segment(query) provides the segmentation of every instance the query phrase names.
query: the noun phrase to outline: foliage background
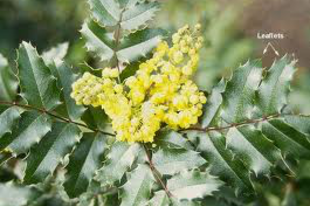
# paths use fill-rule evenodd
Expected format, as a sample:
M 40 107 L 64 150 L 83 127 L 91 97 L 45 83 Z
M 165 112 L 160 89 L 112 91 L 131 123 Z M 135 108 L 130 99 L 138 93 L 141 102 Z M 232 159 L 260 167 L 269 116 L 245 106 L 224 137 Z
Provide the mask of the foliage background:
M 239 66 L 240 62 L 244 62 L 250 58 L 260 58 L 262 49 L 267 42 L 257 42 L 253 33 L 249 32 L 249 21 L 255 22 L 250 15 L 244 15 L 247 11 L 251 12 L 251 4 L 242 2 L 231 5 L 225 1 L 207 0 L 194 1 L 190 0 L 163 0 L 163 7 L 157 18 L 156 23 L 169 30 L 173 31 L 185 24 L 193 24 L 199 21 L 203 24 L 203 34 L 206 40 L 205 45 L 201 54 L 202 58 L 197 74 L 196 79 L 201 88 L 210 91 L 211 87 L 223 76 L 231 75 L 231 70 Z M 70 42 L 69 50 L 66 60 L 77 69 L 82 67 L 81 62 L 85 61 L 91 66 L 102 66 L 97 60 L 89 55 L 83 47 L 83 40 L 81 40 L 79 31 L 83 21 L 88 13 L 88 6 L 84 0 L 4 0 L 0 0 L 0 52 L 9 59 L 13 69 L 16 56 L 15 50 L 22 40 L 31 41 L 42 52 L 60 43 Z M 310 179 L 309 171 L 310 167 L 310 162 L 303 160 L 296 169 L 297 178 L 283 177 L 286 181 L 278 180 L 273 180 L 268 187 L 263 189 L 257 196 L 257 200 L 239 200 L 227 189 L 220 194 L 225 194 L 223 198 L 209 198 L 205 200 L 205 205 L 268 205 L 273 206 L 288 205 L 309 205 Z M 310 113 L 310 81 L 309 66 L 306 60 L 301 59 L 300 68 L 294 83 L 294 88 L 299 92 L 292 92 L 291 99 L 295 110 Z M 42 185 L 41 191 L 44 195 L 39 198 L 33 205 L 67 205 L 61 198 L 57 192 L 57 182 L 48 187 Z M 20 161 L 15 160 L 0 168 L 0 182 L 4 183 L 19 179 L 25 165 Z M 271 24 L 281 27 L 281 22 L 276 21 L 272 24 L 272 20 L 286 13 L 282 10 L 270 17 Z M 306 35 L 308 31 L 306 24 L 304 29 L 299 29 L 303 36 L 303 42 L 309 42 L 310 36 Z M 271 52 L 265 56 L 267 66 L 274 57 Z M 0 198 L 9 195 L 14 196 L 0 187 Z M 281 53 L 291 52 L 290 45 L 281 48 Z M 21 188 L 20 194 L 30 195 Z M 295 6 L 303 7 L 303 0 Z M 254 1 L 255 9 L 259 7 Z M 1 154 L 0 158 L 4 158 L 5 154 Z M 307 49 L 307 44 L 301 49 Z M 32 194 L 36 199 L 36 194 Z M 59 178 L 63 177 L 60 173 Z

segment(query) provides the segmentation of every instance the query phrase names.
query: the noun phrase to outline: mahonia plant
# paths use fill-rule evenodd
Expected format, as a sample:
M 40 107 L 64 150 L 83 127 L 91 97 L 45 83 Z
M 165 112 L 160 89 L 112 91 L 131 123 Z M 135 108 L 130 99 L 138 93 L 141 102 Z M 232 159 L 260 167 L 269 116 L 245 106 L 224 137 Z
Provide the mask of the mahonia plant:
M 292 113 L 287 98 L 290 91 L 290 83 L 296 70 L 296 61 L 287 56 L 275 61 L 270 69 L 263 69 L 259 60 L 250 61 L 234 70 L 231 79 L 222 79 L 209 94 L 200 90 L 194 82 L 193 75 L 199 63 L 199 50 L 204 46 L 200 23 L 193 27 L 185 26 L 170 37 L 161 29 L 152 28 L 148 24 L 159 9 L 159 3 L 155 1 L 125 0 L 89 0 L 91 15 L 82 26 L 81 32 L 88 51 L 95 53 L 104 69 L 94 69 L 90 66 L 79 72 L 64 63 L 67 47 L 65 43 L 41 54 L 29 43 L 22 42 L 18 50 L 17 71 L 15 75 L 7 60 L 0 55 L 0 119 L 0 165 L 7 168 L 22 164 L 26 168 L 12 182 L 0 183 L 0 204 L 12 205 L 12 199 L 8 194 L 20 193 L 19 198 L 13 200 L 15 205 L 39 205 L 49 198 L 54 197 L 65 205 L 140 206 L 179 206 L 206 205 L 211 202 L 222 203 L 244 200 L 260 194 L 261 184 L 278 178 L 280 171 L 292 177 L 295 160 L 310 159 L 310 116 Z
M 190 78 L 197 67 L 199 56 L 198 52 L 202 45 L 202 37 L 199 35 L 200 25 L 196 25 L 195 29 L 192 32 L 188 26 L 181 28 L 173 37 L 173 45 L 170 49 L 166 41 L 160 42 L 157 47 L 152 58 L 140 64 L 136 75 L 126 79 L 124 83 L 118 82 L 119 76 L 118 68 L 105 68 L 102 72 L 102 77 L 97 77 L 89 73 L 85 73 L 82 78 L 76 81 L 73 85 L 73 90 L 72 97 L 76 100 L 77 104 L 91 105 L 95 107 L 100 106 L 112 120 L 112 127 L 117 133 L 116 137 L 119 141 L 138 142 L 153 142 L 155 134 L 161 127 L 163 122 L 175 129 L 182 128 L 186 129 L 198 122 L 198 118 L 202 113 L 202 104 L 206 103 L 206 97 L 198 88 Z

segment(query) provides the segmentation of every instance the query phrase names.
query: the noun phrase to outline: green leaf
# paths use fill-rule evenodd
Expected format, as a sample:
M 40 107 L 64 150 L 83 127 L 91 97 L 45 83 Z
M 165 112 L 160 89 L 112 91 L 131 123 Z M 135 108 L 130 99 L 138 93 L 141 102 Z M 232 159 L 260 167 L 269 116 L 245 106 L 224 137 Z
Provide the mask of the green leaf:
M 23 153 L 27 152 L 32 146 L 40 141 L 51 129 L 51 121 L 47 115 L 36 112 L 27 111 L 22 114 L 19 123 L 15 125 L 15 126 L 12 130 L 12 134 L 5 134 L 0 140 L 0 150 L 5 148 L 17 155 Z
M 166 193 L 166 192 L 161 190 L 161 191 L 156 192 L 153 197 L 146 205 L 147 206 L 169 206 L 170 204 L 169 198 Z
M 157 11 L 159 11 L 159 3 L 157 2 L 149 2 L 145 3 L 141 3 L 130 7 L 126 10 L 123 13 L 120 25 L 122 29 L 132 32 L 144 27 L 147 27 L 147 22 L 153 20 Z
M 59 86 L 62 92 L 61 95 L 62 107 L 65 112 L 70 119 L 73 120 L 78 120 L 82 115 L 86 109 L 83 106 L 77 105 L 75 101 L 71 97 L 72 88 L 72 84 L 78 79 L 78 75 L 74 73 L 73 74 L 72 68 L 68 67 L 64 62 L 60 62 L 56 64 L 53 64 L 50 66 L 58 80 Z
M 198 151 L 200 151 L 202 156 L 208 161 L 209 165 L 210 173 L 213 175 L 219 176 L 222 180 L 226 181 L 235 188 L 237 193 L 244 191 L 250 192 L 252 189 L 252 185 L 250 181 L 249 175 L 249 171 L 245 168 L 242 162 L 238 158 L 234 157 L 234 155 L 231 151 L 227 149 L 225 139 L 226 138 L 217 132 L 210 132 L 209 134 L 202 132 L 196 133 L 198 140 L 200 143 L 197 148 Z
M 92 13 L 92 16 L 104 26 L 116 26 L 118 23 L 121 17 L 121 14 L 122 12 L 116 0 L 89 0 L 88 2 L 90 5 Z
M 155 167 L 159 172 L 160 173 L 166 175 L 172 175 L 180 172 L 185 170 L 189 170 L 203 165 L 207 162 L 201 157 L 199 153 L 191 150 L 179 149 L 161 149 L 153 155 L 153 159 L 152 160 Z
M 51 131 L 41 140 L 41 142 L 32 149 L 28 158 L 27 159 L 27 166 L 24 179 L 25 183 L 28 184 L 43 182 L 48 175 L 52 175 L 59 163 L 62 162 L 65 155 L 69 153 L 72 149 L 72 148 L 79 139 L 80 137 L 80 130 L 76 125 L 64 123 L 59 123 L 54 124 Z
M 144 29 L 146 30 L 139 31 L 133 34 L 131 34 L 127 36 L 120 40 L 120 44 L 119 48 L 120 48 L 117 52 L 117 56 L 120 61 L 123 62 L 129 63 L 137 60 L 141 57 L 144 57 L 153 50 L 164 37 L 166 34 L 165 30 L 159 29 Z
M 28 205 L 27 203 L 34 200 L 37 195 L 36 194 L 33 190 L 27 187 L 22 187 L 16 186 L 12 184 L 2 184 L 1 182 L 0 187 L 0 206 L 21 206 Z
M 180 201 L 185 200 L 203 199 L 206 196 L 210 196 L 213 192 L 218 191 L 218 189 L 222 184 L 222 182 L 210 175 L 206 172 L 201 172 L 198 170 L 191 170 L 193 171 L 188 171 L 184 172 L 172 177 L 172 178 L 168 180 L 167 185 L 168 190 L 170 191 L 173 197 Z
M 267 74 L 262 83 L 258 92 L 258 97 L 259 105 L 263 115 L 272 115 L 280 113 L 283 108 L 287 103 L 287 98 L 289 91 L 290 83 L 293 78 L 293 75 L 296 70 L 295 65 L 297 61 L 291 61 L 288 56 L 284 56 L 283 58 L 275 62 L 267 73 Z
M 106 29 L 101 27 L 93 21 L 89 21 L 85 23 L 84 22 L 81 32 L 83 36 L 86 40 L 86 46 L 88 50 L 93 52 L 103 61 L 110 61 L 114 56 L 122 63 L 129 63 L 139 59 L 140 58 L 145 56 L 152 51 L 163 38 L 165 34 L 164 30 L 158 29 L 146 29 L 127 36 L 119 40 L 119 43 L 116 49 L 115 41 L 113 33 L 109 33 Z
M 13 101 L 16 96 L 16 94 L 18 86 L 17 78 L 15 76 L 13 72 L 9 66 L 7 59 L 5 59 L 0 53 L 0 100 L 11 101 L 12 99 Z
M 84 113 L 81 119 L 89 126 L 92 128 L 97 128 L 103 131 L 105 131 L 111 127 L 111 124 L 108 122 L 109 118 L 101 108 L 98 108 L 88 107 L 86 111 Z
M 172 130 L 165 130 L 167 131 L 163 131 L 155 138 L 155 142 L 154 143 L 158 145 L 160 147 L 169 149 L 170 148 L 184 148 L 189 150 L 193 148 L 189 142 L 179 133 Z
M 310 118 L 309 116 L 295 115 L 286 115 L 285 117 L 285 121 L 290 125 L 295 128 L 301 132 L 306 133 L 304 134 L 310 135 Z
M 18 56 L 19 73 L 21 92 L 21 96 L 31 105 L 48 110 L 54 109 L 58 105 L 60 104 L 59 97 L 60 91 L 57 87 L 56 82 L 56 78 L 52 74 L 51 70 L 46 66 L 42 58 L 38 54 L 35 48 L 33 48 L 31 44 L 24 42 L 20 45 Z
M 235 71 L 232 77 L 226 84 L 222 80 L 219 85 L 214 88 L 207 104 L 204 109 L 204 114 L 202 118 L 202 125 L 206 132 L 187 132 L 187 137 L 197 146 L 197 150 L 202 152 L 202 156 L 206 158 L 210 165 L 211 174 L 218 176 L 236 189 L 240 193 L 252 192 L 253 187 L 250 180 L 250 173 L 269 175 L 271 167 L 275 166 L 279 161 L 283 161 L 282 153 L 295 155 L 308 156 L 309 144 L 309 135 L 308 122 L 304 119 L 285 115 L 283 119 L 283 123 L 278 124 L 272 115 L 281 115 L 283 109 L 287 103 L 287 97 L 289 90 L 289 85 L 295 70 L 295 61 L 292 61 L 286 56 L 280 60 L 276 61 L 269 71 L 263 72 L 260 61 L 249 62 Z M 291 121 L 292 125 L 287 124 Z
M 98 134 L 92 133 L 87 133 L 83 136 L 82 140 L 73 153 L 70 157 L 69 164 L 67 167 L 68 173 L 67 175 L 68 177 L 64 184 L 65 191 L 66 191 L 70 198 L 77 197 L 86 191 L 90 182 L 94 175 L 97 169 L 100 167 L 102 159 L 103 154 L 106 148 L 106 142 L 105 144 L 106 137 L 99 133 Z
M 112 184 L 117 181 L 121 180 L 121 179 L 124 175 L 132 166 L 135 160 L 136 160 L 140 150 L 141 150 L 141 146 L 139 144 L 135 144 L 129 145 L 128 143 L 122 142 L 117 142 L 113 144 L 112 143 L 111 150 L 107 156 L 107 159 L 103 167 L 98 171 L 98 176 L 97 174 L 96 179 L 100 181 L 103 184 Z
M 278 118 L 280 119 L 273 119 L 263 123 L 262 128 L 263 134 L 268 138 L 274 141 L 276 146 L 280 148 L 282 152 L 285 156 L 290 154 L 294 157 L 310 157 L 310 137 L 301 132 L 297 130 L 293 127 L 285 122 L 284 119 Z
M 56 47 L 54 47 L 47 51 L 43 52 L 42 57 L 45 63 L 45 64 L 49 66 L 54 64 L 54 62 L 58 62 L 63 60 L 67 54 L 68 49 L 69 45 L 66 41 L 65 43 L 58 44 Z
M 109 26 L 110 27 L 119 25 L 121 29 L 129 32 L 133 32 L 141 28 L 147 27 L 147 22 L 152 20 L 154 18 L 155 14 L 159 9 L 159 2 L 149 2 L 147 1 L 138 3 L 138 0 L 125 1 L 121 0 L 118 2 L 115 0 L 88 0 L 91 8 L 93 18 L 103 27 Z
M 259 66 L 261 64 L 258 61 L 254 62 L 249 62 L 234 71 L 234 73 L 231 79 L 227 84 L 225 92 L 223 94 L 222 117 L 226 122 L 231 123 L 238 123 L 252 118 L 255 110 L 254 106 L 254 102 L 256 91 L 260 84 L 262 77 L 262 70 Z
M 151 191 L 152 187 L 155 182 L 152 172 L 148 166 L 146 165 L 140 164 L 134 171 L 129 174 L 128 180 L 122 188 L 123 190 L 121 197 L 122 197 L 122 201 L 121 206 L 138 206 L 145 205 L 150 198 L 151 196 Z
M 202 121 L 201 123 L 203 128 L 205 128 L 213 124 L 213 122 L 215 118 L 218 114 L 219 112 L 223 101 L 222 94 L 225 90 L 226 85 L 225 81 L 221 80 L 221 82 L 214 88 L 213 89 L 208 101 L 205 105 L 204 108 L 204 112 L 202 117 Z
M 12 129 L 13 127 L 21 117 L 18 108 L 14 107 L 12 107 L 8 108 L 4 106 L 0 106 L 0 142 L 2 136 L 7 133 L 12 133 Z
M 114 55 L 114 52 L 112 48 L 116 47 L 115 46 L 113 42 L 114 40 L 113 33 L 109 33 L 106 29 L 101 27 L 96 23 L 93 21 L 89 20 L 83 24 L 81 31 L 80 31 L 86 41 L 86 47 L 89 51 L 93 52 L 99 57 L 101 61 L 108 61 L 112 59 Z
M 88 206 L 93 205 L 104 206 L 115 205 L 119 205 L 118 202 L 117 189 L 119 188 L 107 186 L 108 187 L 102 187 L 100 183 L 95 181 L 92 181 L 89 186 L 88 190 L 83 194 L 79 196 L 79 202 L 76 206 Z
M 250 170 L 254 171 L 256 175 L 261 174 L 268 174 L 271 167 L 273 167 L 276 163 L 278 161 L 282 159 L 281 151 L 273 144 L 273 142 L 265 137 L 260 130 L 258 130 L 252 125 L 246 125 L 236 128 L 232 128 L 228 131 L 227 138 L 227 145 L 229 149 L 230 149 L 248 166 Z

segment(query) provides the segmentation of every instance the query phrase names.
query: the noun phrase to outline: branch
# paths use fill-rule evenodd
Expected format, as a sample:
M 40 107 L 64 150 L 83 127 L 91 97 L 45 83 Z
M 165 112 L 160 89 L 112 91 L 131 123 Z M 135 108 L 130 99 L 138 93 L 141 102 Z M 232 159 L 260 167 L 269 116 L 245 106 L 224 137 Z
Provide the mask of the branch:
M 88 129 L 95 132 L 99 132 L 105 135 L 111 136 L 115 136 L 116 135 L 111 133 L 105 132 L 104 131 L 94 128 L 92 128 L 85 124 L 79 122 L 73 121 L 72 120 L 61 116 L 53 112 L 47 110 L 43 108 L 38 108 L 31 105 L 19 104 L 21 103 L 14 102 L 10 102 L 0 101 L 0 105 L 4 105 L 15 106 L 29 110 L 34 110 L 39 112 L 45 114 L 49 115 L 55 118 L 64 122 L 71 123 Z
M 183 129 L 179 130 L 179 132 L 188 131 L 200 131 L 204 132 L 217 131 L 227 130 L 231 128 L 241 126 L 243 125 L 254 124 L 262 122 L 275 118 L 283 116 L 282 114 L 275 114 L 273 115 L 272 115 L 264 117 L 257 119 L 253 119 L 247 120 L 243 122 L 237 123 L 233 123 L 226 125 L 228 126 L 212 127 L 208 127 L 204 128 L 198 127 L 190 127 L 192 128 Z
M 171 192 L 170 192 L 166 186 L 166 185 L 161 178 L 161 174 L 159 172 L 155 167 L 152 161 L 150 152 L 145 144 L 143 144 L 144 149 L 146 154 L 148 163 L 153 174 L 153 175 L 158 183 L 160 184 L 165 191 L 165 192 L 169 198 L 172 198 L 173 196 Z

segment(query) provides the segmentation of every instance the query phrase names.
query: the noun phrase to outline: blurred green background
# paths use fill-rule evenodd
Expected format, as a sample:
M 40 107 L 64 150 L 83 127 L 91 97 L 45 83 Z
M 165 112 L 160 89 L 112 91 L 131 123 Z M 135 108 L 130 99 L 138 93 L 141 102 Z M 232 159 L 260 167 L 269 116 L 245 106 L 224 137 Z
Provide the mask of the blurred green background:
M 310 5 L 309 0 L 274 0 L 240 1 L 210 0 L 161 0 L 162 8 L 154 22 L 154 26 L 159 26 L 173 32 L 185 24 L 195 24 L 199 21 L 203 26 L 203 35 L 205 39 L 205 43 L 201 53 L 201 59 L 199 69 L 196 76 L 196 80 L 201 89 L 210 91 L 213 85 L 220 80 L 222 76 L 228 77 L 232 70 L 249 59 L 258 58 L 263 58 L 264 66 L 270 66 L 275 57 L 275 53 L 269 52 L 263 56 L 262 52 L 268 41 L 257 41 L 256 32 L 284 32 L 286 40 L 272 41 L 282 56 L 286 53 L 295 53 L 300 68 L 293 83 L 291 98 L 292 107 L 297 112 L 310 113 L 310 61 L 308 56 L 310 52 Z M 69 49 L 66 60 L 76 68 L 82 67 L 83 62 L 96 67 L 102 64 L 87 53 L 83 46 L 84 42 L 80 38 L 79 30 L 88 13 L 88 5 L 86 0 L 0 0 L 0 53 L 9 60 L 11 67 L 15 68 L 16 49 L 21 41 L 29 41 L 38 48 L 40 53 L 64 42 L 69 42 Z M 229 192 L 220 194 L 217 200 L 211 198 L 206 201 L 206 205 L 268 205 L 273 206 L 310 205 L 308 194 L 310 194 L 310 177 L 309 173 L 310 163 L 305 161 L 296 169 L 297 180 L 285 177 L 281 180 L 271 182 L 268 189 L 264 188 L 259 194 L 257 200 L 244 203 L 234 197 Z M 23 168 L 18 161 L 3 166 L 0 170 L 0 182 L 7 182 L 13 180 L 18 180 Z M 56 192 L 59 188 L 47 187 L 42 187 L 41 192 L 45 193 L 45 197 L 33 205 L 67 205 Z M 0 159 L 5 157 L 1 154 Z

